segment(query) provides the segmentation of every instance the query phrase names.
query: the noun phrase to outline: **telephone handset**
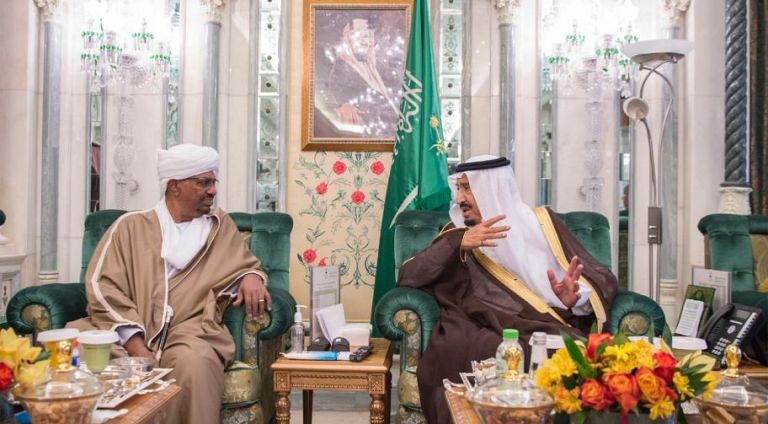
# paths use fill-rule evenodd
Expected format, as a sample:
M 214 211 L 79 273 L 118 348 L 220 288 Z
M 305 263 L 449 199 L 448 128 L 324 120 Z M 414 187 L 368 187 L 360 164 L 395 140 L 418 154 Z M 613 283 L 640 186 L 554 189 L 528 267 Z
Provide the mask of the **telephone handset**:
M 707 351 L 718 359 L 722 359 L 725 347 L 731 344 L 735 344 L 743 348 L 749 343 L 755 334 L 762 319 L 762 310 L 744 305 L 731 303 L 726 305 L 714 313 L 707 322 L 704 328 L 702 337 L 706 340 L 708 346 Z

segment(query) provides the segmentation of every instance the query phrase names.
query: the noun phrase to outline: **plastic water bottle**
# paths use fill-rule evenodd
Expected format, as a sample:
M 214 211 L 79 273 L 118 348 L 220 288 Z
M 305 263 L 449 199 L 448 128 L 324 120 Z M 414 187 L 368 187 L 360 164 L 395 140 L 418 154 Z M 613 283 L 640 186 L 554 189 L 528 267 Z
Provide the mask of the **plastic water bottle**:
M 543 332 L 533 332 L 531 339 L 531 358 L 529 370 L 529 376 L 533 378 L 536 372 L 547 358 L 547 351 L 546 344 L 547 334 Z
M 519 336 L 517 329 L 504 329 L 502 334 L 503 340 L 497 349 L 496 354 L 496 372 L 497 378 L 508 378 L 524 374 L 524 352 L 518 340 Z M 510 365 L 514 366 L 516 364 L 517 369 L 509 370 Z

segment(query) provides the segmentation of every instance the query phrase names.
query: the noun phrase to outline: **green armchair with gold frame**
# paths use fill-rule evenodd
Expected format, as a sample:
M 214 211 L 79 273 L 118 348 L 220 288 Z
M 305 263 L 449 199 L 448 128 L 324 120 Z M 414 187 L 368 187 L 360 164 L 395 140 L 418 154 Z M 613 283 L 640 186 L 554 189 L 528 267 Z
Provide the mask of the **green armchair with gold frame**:
M 441 314 L 441 308 L 432 296 L 421 290 L 410 288 L 396 287 L 383 296 L 376 306 L 373 320 L 384 337 L 400 344 L 401 375 L 398 381 L 398 393 L 400 404 L 396 421 L 401 424 L 412 424 L 423 423 L 416 376 L 416 368 L 420 357 L 428 345 L 433 329 Z M 607 328 L 613 334 L 622 326 L 629 335 L 646 335 L 654 327 L 656 336 L 664 336 L 669 340 L 670 335 L 663 311 L 660 306 L 648 297 L 628 291 L 620 291 L 614 301 Z M 403 262 L 428 246 L 449 219 L 446 212 L 420 211 L 406 211 L 397 217 L 394 228 L 394 252 L 397 271 Z M 611 259 L 610 233 L 607 219 L 602 215 L 592 212 L 572 212 L 559 215 L 571 231 L 591 254 L 603 265 L 610 269 Z
M 245 319 L 244 306 L 227 308 L 223 319 L 236 344 L 235 362 L 225 370 L 225 394 L 222 400 L 221 423 L 268 423 L 274 412 L 273 380 L 270 366 L 284 346 L 283 336 L 292 324 L 295 302 L 288 291 L 288 273 L 290 253 L 290 233 L 293 227 L 293 220 L 288 214 L 269 212 L 252 214 L 235 212 L 230 214 L 252 252 L 261 260 L 263 268 L 270 278 L 268 288 L 273 300 L 273 306 L 263 322 Z M 66 323 L 86 316 L 86 298 L 83 280 L 90 259 L 102 235 L 113 222 L 126 211 L 120 210 L 105 210 L 91 214 L 86 218 L 82 247 L 82 265 L 79 283 L 56 283 L 24 288 L 13 296 L 7 307 L 8 323 L 20 334 L 35 334 L 40 331 L 64 327 Z

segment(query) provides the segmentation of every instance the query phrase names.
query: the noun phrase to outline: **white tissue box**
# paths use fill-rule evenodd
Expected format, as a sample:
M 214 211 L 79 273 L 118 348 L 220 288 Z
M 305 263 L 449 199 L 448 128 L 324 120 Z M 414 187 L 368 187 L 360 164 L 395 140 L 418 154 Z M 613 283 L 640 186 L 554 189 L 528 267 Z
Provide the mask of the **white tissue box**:
M 370 335 L 373 327 L 368 323 L 351 323 L 345 325 L 342 329 L 341 336 L 347 339 L 350 344 L 350 351 L 353 351 L 362 346 L 366 346 L 370 344 Z

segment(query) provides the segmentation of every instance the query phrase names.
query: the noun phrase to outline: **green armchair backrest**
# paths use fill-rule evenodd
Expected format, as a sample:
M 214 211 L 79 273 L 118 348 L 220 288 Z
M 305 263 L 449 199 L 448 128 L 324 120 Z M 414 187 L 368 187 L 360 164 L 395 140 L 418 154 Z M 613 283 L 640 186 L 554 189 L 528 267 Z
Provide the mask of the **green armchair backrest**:
M 293 221 L 289 214 L 271 212 L 264 212 L 256 214 L 234 212 L 229 214 L 240 232 L 251 232 L 249 243 L 250 250 L 262 261 L 262 266 L 269 276 L 271 286 L 288 291 L 289 287 L 288 273 L 290 253 L 290 235 L 293 225 Z M 86 271 L 91 258 L 100 239 L 113 222 L 127 211 L 121 210 L 103 210 L 91 214 L 86 218 L 83 238 L 80 282 L 84 282 Z
M 85 280 L 85 274 L 92 256 L 97 246 L 105 231 L 122 215 L 127 211 L 122 210 L 103 210 L 88 215 L 85 221 L 82 245 L 82 252 L 80 280 L 82 284 Z
M 402 263 L 422 250 L 430 243 L 449 220 L 448 212 L 420 211 L 405 211 L 396 217 L 394 236 L 396 273 L 399 273 L 399 269 Z M 579 211 L 557 214 L 590 254 L 604 266 L 610 269 L 611 265 L 611 253 L 610 232 L 608 220 L 599 213 Z
M 255 214 L 235 212 L 229 214 L 234 221 L 240 231 L 247 231 L 251 233 L 249 244 L 251 252 L 260 259 L 264 270 L 269 276 L 269 286 L 289 291 L 290 238 L 293 225 L 293 221 L 290 215 L 282 213 L 270 212 L 264 212 Z
M 707 260 L 707 266 L 713 269 L 731 271 L 731 292 L 754 291 L 756 287 L 755 279 L 751 235 L 756 234 L 768 234 L 768 216 L 754 215 L 712 214 L 702 218 L 698 225 L 699 231 L 705 235 Z

